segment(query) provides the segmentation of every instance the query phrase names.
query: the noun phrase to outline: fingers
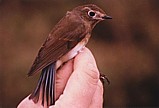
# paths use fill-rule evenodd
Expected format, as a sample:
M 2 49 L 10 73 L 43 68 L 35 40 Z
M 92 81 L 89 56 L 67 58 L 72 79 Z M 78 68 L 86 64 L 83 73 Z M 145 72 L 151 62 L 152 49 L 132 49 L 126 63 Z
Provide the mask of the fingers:
M 57 94 L 56 97 L 60 97 L 56 102 L 54 106 L 50 106 L 50 108 L 74 108 L 102 108 L 103 98 L 103 88 L 101 83 L 99 80 L 99 73 L 93 56 L 90 51 L 86 48 L 85 48 L 83 52 L 79 54 L 78 54 L 73 63 L 73 60 L 72 60 L 68 62 L 57 72 L 56 93 Z M 40 103 L 36 104 L 32 101 L 28 99 L 28 97 L 27 96 L 18 106 L 18 108 L 26 108 L 30 107 L 34 108 L 39 107 L 37 108 L 42 107 Z M 64 94 L 63 95 L 61 95 L 62 93 Z M 64 93 L 63 93 L 63 89 L 64 91 Z M 74 67 L 74 71 L 73 69 Z M 73 74 L 72 72 L 73 70 Z
M 65 65 L 61 67 L 63 68 L 61 68 L 57 71 L 56 78 L 56 93 L 55 96 L 56 94 L 55 98 L 58 99 L 59 97 L 63 92 L 67 82 L 69 78 L 73 71 L 73 60 L 68 61 L 66 64 L 63 64 Z
M 88 48 L 85 48 L 81 54 L 80 52 L 76 58 L 75 57 L 74 66 L 74 71 L 77 71 L 77 74 L 80 74 L 81 77 L 88 81 L 88 82 L 93 84 L 93 83 L 97 84 L 99 77 L 99 72 L 97 68 L 95 60 L 92 54 Z
M 69 108 L 88 108 L 90 105 L 92 101 L 92 99 L 98 87 L 99 75 L 99 73 L 93 56 L 90 51 L 86 48 L 85 48 L 83 52 L 78 54 L 74 61 L 74 71 L 70 77 L 67 83 L 66 87 L 64 91 L 64 94 L 60 96 L 60 98 L 56 101 L 55 106 L 56 107 L 64 107 L 69 106 Z
M 98 85 L 94 95 L 91 103 L 89 107 L 90 108 L 103 108 L 103 85 L 101 81 L 99 79 L 98 84 Z

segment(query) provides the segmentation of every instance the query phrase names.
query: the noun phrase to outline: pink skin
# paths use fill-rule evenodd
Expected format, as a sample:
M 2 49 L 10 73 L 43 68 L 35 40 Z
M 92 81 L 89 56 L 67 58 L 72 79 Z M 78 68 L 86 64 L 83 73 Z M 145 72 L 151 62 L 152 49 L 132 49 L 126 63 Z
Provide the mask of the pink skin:
M 86 48 L 84 48 L 82 52 L 77 55 L 74 60 L 71 60 L 67 62 L 64 66 L 57 71 L 56 82 L 56 97 L 57 101 L 56 101 L 55 105 L 48 107 L 51 108 L 102 108 L 103 98 L 103 87 L 101 82 L 99 79 L 99 72 L 97 68 L 95 60 L 91 52 Z M 29 97 L 26 97 L 18 106 L 18 108 L 42 108 L 41 104 L 33 104 L 35 103 L 27 98 Z

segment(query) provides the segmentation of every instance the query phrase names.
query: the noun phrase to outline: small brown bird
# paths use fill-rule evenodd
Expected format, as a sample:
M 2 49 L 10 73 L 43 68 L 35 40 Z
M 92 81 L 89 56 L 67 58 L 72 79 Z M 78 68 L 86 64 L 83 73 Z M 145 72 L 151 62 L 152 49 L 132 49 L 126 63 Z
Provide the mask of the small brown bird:
M 111 17 L 106 15 L 106 13 L 101 9 L 95 5 L 94 4 L 90 4 L 86 5 L 75 7 L 72 11 L 68 11 L 65 16 L 61 19 L 53 29 L 42 46 L 27 76 L 31 76 L 42 69 L 42 72 L 36 88 L 32 93 L 28 99 L 32 99 L 36 104 L 40 99 L 42 101 L 42 105 L 47 106 L 49 106 L 55 104 L 55 74 L 57 69 L 64 63 L 76 56 L 82 49 L 87 43 L 91 35 L 92 30 L 97 23 L 103 20 L 107 19 L 111 19 Z

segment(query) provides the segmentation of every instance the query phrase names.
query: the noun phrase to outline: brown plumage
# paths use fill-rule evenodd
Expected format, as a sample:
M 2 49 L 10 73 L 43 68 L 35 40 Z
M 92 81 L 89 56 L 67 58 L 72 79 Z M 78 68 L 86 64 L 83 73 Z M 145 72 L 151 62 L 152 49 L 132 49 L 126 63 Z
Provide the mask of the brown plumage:
M 74 57 L 87 43 L 91 35 L 92 30 L 97 23 L 103 20 L 107 19 L 111 19 L 111 17 L 107 16 L 104 11 L 95 5 L 91 4 L 87 4 L 89 5 L 85 5 L 74 8 L 72 11 L 67 12 L 65 16 L 61 19 L 53 29 L 42 46 L 28 74 L 30 76 L 39 71 L 42 70 L 41 76 L 39 80 L 37 88 L 34 91 L 28 99 L 32 99 L 36 104 L 39 100 L 42 100 L 42 105 L 47 106 L 51 105 L 55 103 L 54 95 L 55 77 L 56 70 L 65 62 Z M 59 62 L 56 61 L 61 61 Z

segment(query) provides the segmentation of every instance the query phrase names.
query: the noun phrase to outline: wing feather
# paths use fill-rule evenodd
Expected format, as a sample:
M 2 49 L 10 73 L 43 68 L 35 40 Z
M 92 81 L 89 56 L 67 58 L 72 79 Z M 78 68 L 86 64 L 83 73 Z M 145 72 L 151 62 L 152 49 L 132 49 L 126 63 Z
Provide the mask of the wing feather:
M 77 20 L 75 21 L 73 20 L 69 17 L 65 16 L 54 28 L 40 49 L 36 58 L 28 74 L 29 76 L 32 75 L 37 72 L 59 59 L 59 58 L 65 54 L 80 41 L 84 38 L 87 33 L 88 33 L 84 25 L 84 23 L 80 23 L 82 22 Z M 71 47 L 68 47 L 68 45 L 71 45 Z M 69 44 L 72 43 L 74 44 Z

